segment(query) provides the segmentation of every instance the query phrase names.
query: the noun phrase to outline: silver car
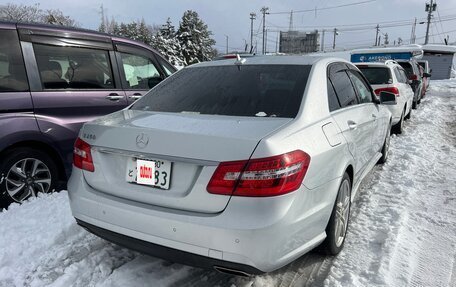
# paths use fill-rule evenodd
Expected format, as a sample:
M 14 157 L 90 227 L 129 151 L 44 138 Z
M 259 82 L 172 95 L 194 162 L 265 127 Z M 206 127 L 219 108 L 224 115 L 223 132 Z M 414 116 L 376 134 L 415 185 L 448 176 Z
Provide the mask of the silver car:
M 383 104 L 395 104 L 395 95 L 383 92 L 377 100 L 368 82 L 355 66 L 343 59 L 294 56 L 268 56 L 200 63 L 183 69 L 161 83 L 128 108 L 85 124 L 74 146 L 74 168 L 68 187 L 72 212 L 78 223 L 94 234 L 121 245 L 172 261 L 238 274 L 269 272 L 287 264 L 321 244 L 328 254 L 337 254 L 343 246 L 349 219 L 350 205 L 363 178 L 378 161 L 385 161 L 388 154 L 391 114 Z

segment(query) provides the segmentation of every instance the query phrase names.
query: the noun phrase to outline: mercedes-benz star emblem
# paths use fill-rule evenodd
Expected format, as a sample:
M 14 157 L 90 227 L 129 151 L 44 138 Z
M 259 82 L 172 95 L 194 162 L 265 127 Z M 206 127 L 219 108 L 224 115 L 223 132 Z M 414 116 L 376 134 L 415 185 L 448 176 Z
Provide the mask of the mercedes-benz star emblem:
M 140 133 L 136 138 L 136 143 L 137 147 L 142 149 L 146 147 L 148 145 L 149 141 L 149 136 L 143 133 Z

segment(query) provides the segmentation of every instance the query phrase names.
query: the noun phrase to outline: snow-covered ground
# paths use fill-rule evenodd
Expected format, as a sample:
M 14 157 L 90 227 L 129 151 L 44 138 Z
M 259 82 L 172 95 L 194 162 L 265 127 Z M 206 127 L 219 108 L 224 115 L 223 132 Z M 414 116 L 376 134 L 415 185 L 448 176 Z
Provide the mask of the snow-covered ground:
M 21 206 L 13 205 L 6 211 L 0 213 L 0 287 L 13 286 L 290 286 L 451 286 L 456 287 L 456 80 L 450 81 L 433 81 L 427 96 L 406 125 L 404 134 L 392 137 L 390 158 L 385 165 L 376 167 L 364 182 L 352 209 L 352 217 L 344 250 L 335 258 L 322 256 L 317 252 L 312 252 L 282 269 L 269 274 L 247 278 L 241 278 L 167 262 L 122 248 L 98 238 L 76 225 L 69 209 L 67 191 L 45 195 L 30 200 Z

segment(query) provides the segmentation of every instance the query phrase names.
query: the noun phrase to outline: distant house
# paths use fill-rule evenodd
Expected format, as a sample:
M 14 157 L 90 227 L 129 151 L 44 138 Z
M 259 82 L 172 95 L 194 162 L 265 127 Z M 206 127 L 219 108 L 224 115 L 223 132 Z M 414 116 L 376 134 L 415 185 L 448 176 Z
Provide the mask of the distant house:
M 456 52 L 456 46 L 438 45 L 430 44 L 428 45 L 423 45 L 422 48 L 424 53 L 422 59 L 428 61 L 430 66 L 432 76 L 432 80 L 446 79 L 450 79 L 454 56 Z

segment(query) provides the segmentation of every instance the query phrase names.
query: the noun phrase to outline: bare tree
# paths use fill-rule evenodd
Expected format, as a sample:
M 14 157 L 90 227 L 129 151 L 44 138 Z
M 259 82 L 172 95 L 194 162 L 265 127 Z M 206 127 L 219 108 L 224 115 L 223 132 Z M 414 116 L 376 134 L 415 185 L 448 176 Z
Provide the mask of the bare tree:
M 46 23 L 49 24 L 67 26 L 74 27 L 78 26 L 76 23 L 76 21 L 68 16 L 63 15 L 62 11 L 53 9 L 51 10 L 47 10 L 42 14 L 41 18 L 42 18 L 40 22 Z
M 42 14 L 42 10 L 39 8 L 39 4 L 35 4 L 29 6 L 21 4 L 19 5 L 11 3 L 7 3 L 6 5 L 0 6 L 0 19 L 8 21 L 27 22 L 38 22 Z
M 3 20 L 17 22 L 42 23 L 49 24 L 67 26 L 78 26 L 74 19 L 64 15 L 61 11 L 56 9 L 44 10 L 40 9 L 39 4 L 30 5 L 16 4 L 12 3 L 8 3 L 4 5 L 0 5 L 0 20 Z

